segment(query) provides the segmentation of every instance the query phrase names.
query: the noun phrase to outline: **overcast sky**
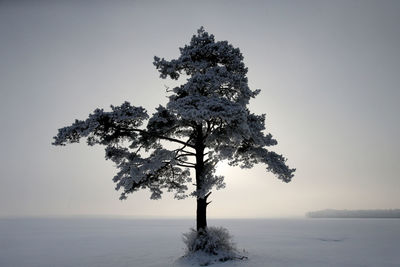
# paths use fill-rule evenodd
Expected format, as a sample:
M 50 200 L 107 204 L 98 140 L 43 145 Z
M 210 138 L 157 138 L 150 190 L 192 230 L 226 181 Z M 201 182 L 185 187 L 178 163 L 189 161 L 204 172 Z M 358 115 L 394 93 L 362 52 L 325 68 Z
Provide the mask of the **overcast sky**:
M 150 200 L 148 191 L 137 192 L 121 202 L 111 179 L 117 171 L 111 162 L 105 161 L 103 147 L 87 147 L 85 143 L 62 147 L 51 147 L 52 138 L 60 127 L 68 125 L 78 118 L 83 119 L 96 108 L 120 104 L 126 100 L 137 106 L 143 105 L 151 115 L 157 106 L 167 101 L 164 85 L 173 85 L 170 80 L 162 80 L 152 64 L 154 54 L 169 59 L 178 57 L 179 50 L 202 25 L 219 40 L 227 40 L 242 51 L 248 69 L 249 86 L 253 89 L 261 88 L 262 92 L 249 106 L 254 113 L 267 113 L 267 128 L 279 142 L 275 150 L 288 158 L 288 164 L 298 169 L 292 182 L 286 185 L 259 166 L 250 170 L 242 170 L 221 165 L 218 172 L 226 176 L 227 188 L 212 193 L 208 213 L 210 217 L 256 217 L 303 216 L 306 211 L 330 208 L 343 209 L 400 208 L 399 152 L 400 148 L 400 88 L 400 2 L 396 1 L 136 1 L 85 1 L 66 4 L 59 1 L 0 1 L 0 216 L 98 215 L 171 216 L 195 217 L 195 199 L 175 200 L 168 193 L 159 201 Z

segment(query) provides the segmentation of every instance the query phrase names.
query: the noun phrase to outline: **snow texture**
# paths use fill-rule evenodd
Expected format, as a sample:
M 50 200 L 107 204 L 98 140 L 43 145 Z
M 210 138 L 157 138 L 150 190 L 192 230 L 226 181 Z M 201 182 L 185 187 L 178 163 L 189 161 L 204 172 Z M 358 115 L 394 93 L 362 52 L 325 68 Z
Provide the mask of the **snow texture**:
M 182 240 L 182 233 L 194 226 L 192 220 L 148 220 L 85 218 L 69 219 L 0 219 L 0 267 L 74 267 L 78 266 L 95 267 L 125 267 L 129 266 L 154 267 L 177 266 L 181 267 L 198 266 L 195 259 L 181 258 L 185 253 L 185 246 Z M 400 244 L 400 220 L 396 219 L 280 219 L 258 220 L 210 220 L 209 225 L 222 225 L 230 230 L 239 249 L 247 251 L 248 259 L 217 263 L 211 266 L 242 266 L 263 267 L 267 266 L 282 267 L 301 266 L 308 267 L 334 266 L 349 267 L 364 266 L 399 267 L 400 255 L 398 251 Z

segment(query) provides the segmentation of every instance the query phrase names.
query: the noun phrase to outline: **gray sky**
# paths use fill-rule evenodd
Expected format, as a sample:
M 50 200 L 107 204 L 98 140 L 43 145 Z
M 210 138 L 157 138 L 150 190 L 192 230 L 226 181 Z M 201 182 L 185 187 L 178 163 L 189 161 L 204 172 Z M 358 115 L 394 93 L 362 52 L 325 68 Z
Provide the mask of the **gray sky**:
M 77 118 L 83 119 L 96 108 L 122 104 L 126 99 L 136 106 L 143 105 L 151 114 L 158 105 L 167 103 L 164 85 L 173 85 L 170 80 L 161 80 L 152 63 L 154 55 L 170 59 L 178 56 L 179 50 L 202 25 L 219 40 L 227 40 L 242 51 L 247 66 L 250 87 L 263 89 L 261 93 L 249 106 L 254 113 L 267 113 L 267 128 L 280 143 L 274 149 L 287 157 L 289 166 L 298 168 L 292 183 L 285 184 L 259 166 L 250 170 L 243 170 L 221 166 L 218 171 L 226 176 L 227 187 L 210 195 L 213 201 L 208 210 L 209 217 L 256 217 L 301 216 L 307 211 L 328 208 L 347 209 L 400 208 L 399 180 L 400 92 L 400 3 L 396 1 L 211 1 L 116 1 L 109 2 L 87 1 L 82 4 L 44 1 L 33 4 L 28 1 L 12 2 L 0 1 L 0 184 L 0 216 L 85 215 L 195 216 L 195 199 L 175 200 L 168 193 L 159 201 L 149 200 L 150 192 L 142 191 L 130 196 L 127 201 L 120 202 L 112 180 L 116 170 L 111 162 L 105 161 L 102 147 L 89 147 L 83 144 L 55 148 L 50 145 L 58 128 L 68 125 Z

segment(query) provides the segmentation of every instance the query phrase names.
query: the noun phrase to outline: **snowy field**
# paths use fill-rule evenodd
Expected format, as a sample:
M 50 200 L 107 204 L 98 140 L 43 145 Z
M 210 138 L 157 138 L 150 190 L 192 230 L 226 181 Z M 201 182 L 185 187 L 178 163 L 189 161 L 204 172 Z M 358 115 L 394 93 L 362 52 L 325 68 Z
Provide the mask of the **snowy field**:
M 90 267 L 111 266 L 115 267 L 126 266 L 146 267 L 151 266 L 189 266 L 189 264 L 179 259 L 184 253 L 182 234 L 195 224 L 190 220 L 142 220 L 126 219 L 73 218 L 69 219 L 0 219 L 0 267 L 34 267 L 83 266 Z M 233 234 L 238 247 L 247 251 L 248 260 L 216 264 L 212 266 L 361 266 L 400 266 L 400 219 L 264 219 L 262 220 L 209 220 L 209 225 L 224 226 Z

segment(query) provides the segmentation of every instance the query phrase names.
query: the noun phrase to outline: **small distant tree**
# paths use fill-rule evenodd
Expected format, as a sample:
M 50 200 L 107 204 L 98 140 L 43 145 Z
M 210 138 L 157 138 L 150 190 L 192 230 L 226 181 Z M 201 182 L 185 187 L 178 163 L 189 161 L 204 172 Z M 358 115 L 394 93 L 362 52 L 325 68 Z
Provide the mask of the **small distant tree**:
M 91 146 L 97 144 L 105 146 L 105 158 L 115 163 L 118 171 L 113 180 L 116 184 L 116 190 L 122 190 L 120 199 L 126 199 L 128 194 L 147 187 L 151 192 L 151 199 L 160 199 L 164 190 L 175 192 L 175 197 L 181 199 L 190 195 L 197 199 L 197 231 L 204 233 L 207 229 L 206 209 L 209 204 L 208 199 L 213 188 L 220 189 L 225 186 L 224 177 L 215 174 L 216 164 L 225 159 L 230 165 L 248 169 L 259 163 L 264 163 L 267 169 L 284 182 L 290 182 L 296 169 L 291 169 L 285 164 L 286 158 L 268 149 L 278 142 L 268 133 L 264 133 L 265 115 L 252 114 L 247 107 L 250 99 L 256 97 L 260 90 L 252 91 L 248 85 L 247 72 L 241 52 L 226 41 L 215 41 L 214 36 L 208 33 L 201 27 L 191 40 L 189 44 L 180 49 L 180 57 L 169 61 L 163 58 L 154 57 L 154 64 L 163 79 L 168 78 L 178 80 L 182 74 L 187 75 L 186 83 L 169 90 L 169 100 L 165 107 L 160 105 L 150 118 L 144 107 L 134 107 L 128 101 L 119 106 L 111 106 L 111 111 L 97 109 L 85 120 L 76 120 L 72 125 L 59 129 L 52 145 L 65 145 L 69 143 L 77 143 L 82 137 L 87 137 L 87 144 Z M 192 182 L 195 186 L 194 192 L 188 192 L 188 186 Z M 191 168 L 195 174 L 193 183 L 191 177 Z

